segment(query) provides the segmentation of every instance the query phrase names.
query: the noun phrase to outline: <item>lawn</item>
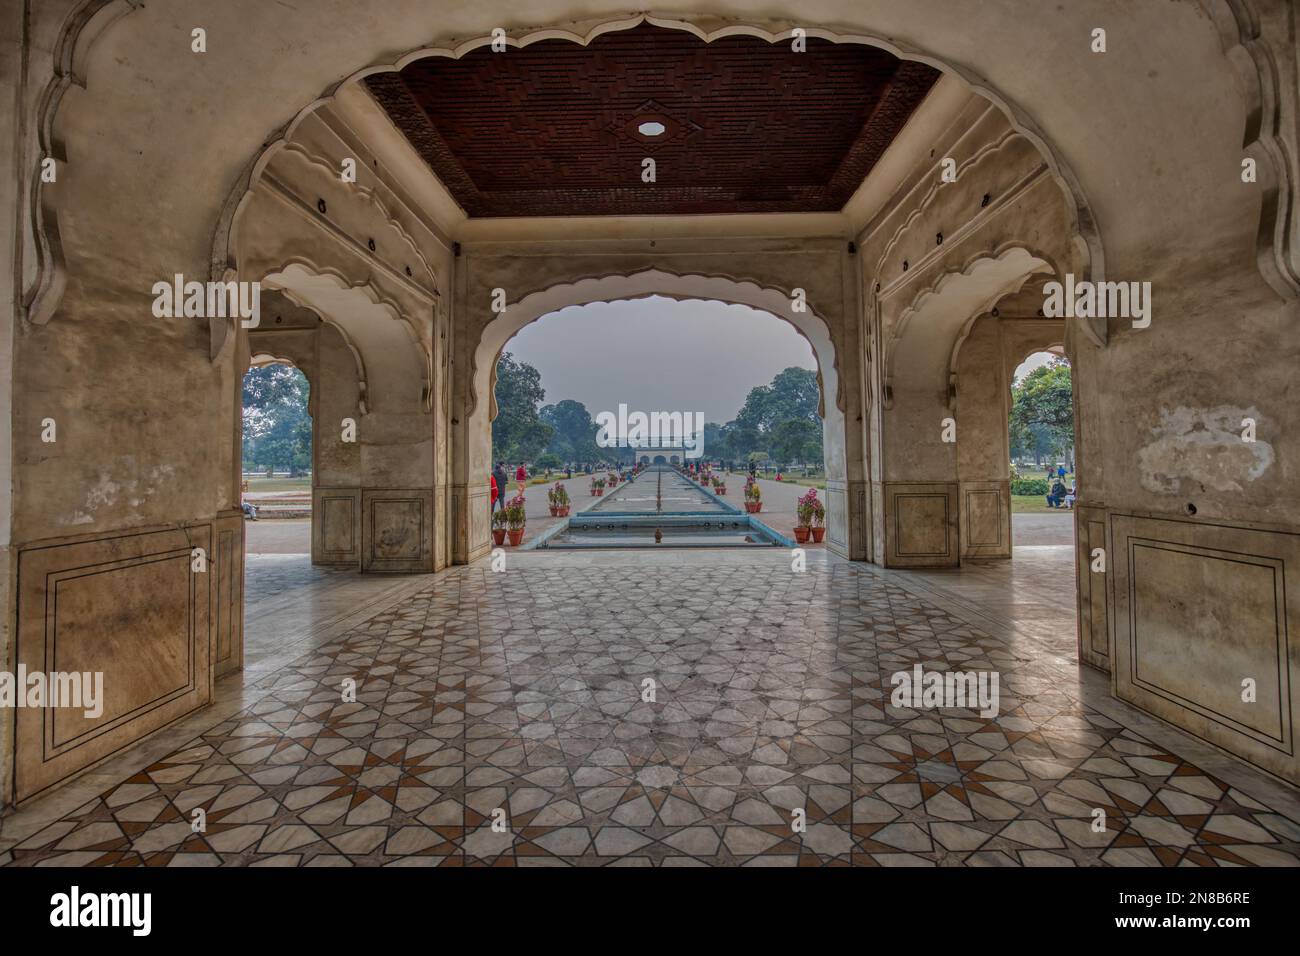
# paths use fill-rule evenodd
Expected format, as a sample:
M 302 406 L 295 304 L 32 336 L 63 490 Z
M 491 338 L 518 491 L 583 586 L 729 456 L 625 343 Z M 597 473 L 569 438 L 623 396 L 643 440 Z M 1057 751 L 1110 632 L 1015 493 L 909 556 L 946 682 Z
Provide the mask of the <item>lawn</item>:
M 1069 513 L 1069 509 L 1061 508 L 1053 509 L 1048 506 L 1044 496 L 1036 495 L 1011 495 L 1011 510 L 1013 514 L 1032 514 Z
M 1067 509 L 1053 509 L 1048 506 L 1045 499 L 1045 495 L 1013 495 L 1011 496 L 1012 506 L 1012 513 L 1045 514 Z M 1025 468 L 1021 466 L 1020 474 L 1027 479 L 1043 479 L 1045 475 L 1045 469 Z M 1076 477 L 1073 473 L 1068 473 L 1062 480 L 1067 490 L 1075 485 Z M 1057 479 L 1054 475 L 1049 482 L 1049 486 Z
M 787 484 L 814 487 L 823 492 L 826 488 L 826 478 L 822 476 L 814 476 L 806 478 L 799 476 L 784 475 L 780 483 Z M 775 474 L 759 472 L 757 476 L 763 480 L 775 481 Z M 743 478 L 747 476 L 747 472 L 733 471 L 730 474 Z
M 304 476 L 296 478 L 247 478 L 249 494 L 289 492 L 295 491 L 310 492 L 311 488 L 311 476 Z
M 784 476 L 780 484 L 789 484 L 813 487 L 823 491 L 826 489 L 826 479 L 794 477 Z M 773 478 L 767 480 L 776 480 Z

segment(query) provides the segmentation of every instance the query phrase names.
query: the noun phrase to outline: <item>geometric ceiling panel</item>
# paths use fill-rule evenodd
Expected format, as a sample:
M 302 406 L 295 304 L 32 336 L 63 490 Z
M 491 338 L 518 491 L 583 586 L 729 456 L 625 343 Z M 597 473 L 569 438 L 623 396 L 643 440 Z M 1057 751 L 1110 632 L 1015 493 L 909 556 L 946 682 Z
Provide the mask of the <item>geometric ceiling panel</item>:
M 806 52 L 793 52 L 789 39 L 772 44 L 749 36 L 731 36 L 707 43 L 688 32 L 642 24 L 632 29 L 604 34 L 587 45 L 552 39 L 498 53 L 484 46 L 460 58 L 426 57 L 398 71 L 373 75 L 365 81 L 370 92 L 470 217 L 477 217 L 839 211 L 854 192 L 939 77 L 938 71 L 873 47 L 808 38 Z M 643 159 L 655 160 L 655 183 L 642 182 Z

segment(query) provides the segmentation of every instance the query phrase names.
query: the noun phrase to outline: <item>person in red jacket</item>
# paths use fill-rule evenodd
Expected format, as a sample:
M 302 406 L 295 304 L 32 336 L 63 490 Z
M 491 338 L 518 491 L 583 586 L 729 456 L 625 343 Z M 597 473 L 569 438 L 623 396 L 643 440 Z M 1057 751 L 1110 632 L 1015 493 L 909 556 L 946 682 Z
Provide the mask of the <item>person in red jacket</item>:
M 490 472 L 491 490 L 490 507 L 490 511 L 494 511 L 498 495 L 498 489 L 495 475 Z

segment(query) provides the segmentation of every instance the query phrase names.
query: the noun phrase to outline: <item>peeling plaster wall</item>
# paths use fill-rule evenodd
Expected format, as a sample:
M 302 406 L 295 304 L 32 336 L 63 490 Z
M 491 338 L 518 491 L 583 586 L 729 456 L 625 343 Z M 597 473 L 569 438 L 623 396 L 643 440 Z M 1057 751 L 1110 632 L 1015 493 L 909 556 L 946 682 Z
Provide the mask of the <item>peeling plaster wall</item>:
M 1155 439 L 1140 450 L 1138 460 L 1144 489 L 1157 493 L 1176 495 L 1183 491 L 1242 492 L 1243 484 L 1259 480 L 1274 463 L 1275 456 L 1272 444 L 1249 436 L 1250 425 L 1257 422 L 1269 432 L 1272 422 L 1261 422 L 1259 409 L 1228 406 L 1196 409 L 1180 406 L 1171 410 L 1161 409 L 1161 423 L 1152 430 Z
M 1295 528 L 1300 521 L 1300 448 L 1292 436 L 1300 434 L 1296 368 L 1300 368 L 1300 344 L 1296 333 L 1300 311 L 1257 288 L 1253 294 L 1190 272 L 1183 283 L 1157 287 L 1151 328 L 1126 329 L 1117 321 L 1112 346 L 1098 359 L 1103 383 L 1097 390 L 1098 420 L 1106 426 L 1101 448 L 1088 456 L 1105 460 L 1101 472 L 1093 478 L 1104 490 L 1103 500 L 1147 512 L 1180 514 L 1192 503 L 1201 519 L 1231 519 Z M 1257 419 L 1257 442 L 1252 445 L 1241 441 L 1244 417 Z

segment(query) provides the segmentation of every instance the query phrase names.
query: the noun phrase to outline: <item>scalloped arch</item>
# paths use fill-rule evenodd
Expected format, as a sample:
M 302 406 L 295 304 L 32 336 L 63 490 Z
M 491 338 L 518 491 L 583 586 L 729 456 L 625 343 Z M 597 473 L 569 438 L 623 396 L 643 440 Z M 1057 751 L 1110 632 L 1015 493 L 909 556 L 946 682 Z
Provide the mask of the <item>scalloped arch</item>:
M 1300 199 L 1300 186 L 1293 177 L 1292 168 L 1300 159 L 1289 155 L 1281 117 L 1282 81 L 1270 51 L 1261 38 L 1259 17 L 1249 0 L 1200 0 L 1203 7 L 1218 30 L 1222 50 L 1238 76 L 1247 107 L 1247 124 L 1243 136 L 1243 153 L 1256 160 L 1264 193 L 1256 239 L 1257 266 L 1268 283 L 1284 299 L 1300 297 L 1300 213 L 1296 206 Z M 1288 5 L 1292 43 L 1296 41 L 1299 14 L 1295 2 Z M 1297 91 L 1290 91 L 1293 98 L 1300 96 Z
M 1060 267 L 1050 256 L 1018 240 L 1008 240 L 992 250 L 982 250 L 968 256 L 959 268 L 946 270 L 933 281 L 916 292 L 910 302 L 900 313 L 893 327 L 893 332 L 887 345 L 892 346 L 902 336 L 911 317 L 919 310 L 926 299 L 939 293 L 955 279 L 972 276 L 981 262 L 1004 262 L 1019 253 L 1027 255 L 1031 260 L 1038 260 L 1055 274 L 1061 275 Z M 1025 273 L 1027 278 L 1032 273 Z
M 294 255 L 286 258 L 276 266 L 263 268 L 255 281 L 265 281 L 273 276 L 299 274 L 327 279 L 342 291 L 349 292 L 354 291 L 362 294 L 369 303 L 382 308 L 393 319 L 402 323 L 423 357 L 427 359 L 427 351 L 420 337 L 421 330 L 417 320 L 409 316 L 396 301 L 382 293 L 369 279 L 350 276 L 336 266 L 319 264 L 308 256 Z M 297 301 L 291 288 L 272 281 L 271 285 Z M 315 309 L 310 303 L 298 302 L 307 307 Z
M 332 318 L 323 314 L 311 303 L 302 301 L 290 291 L 281 289 L 282 294 L 294 304 L 310 311 L 318 318 L 322 325 L 328 325 L 338 334 L 351 355 L 357 375 L 358 392 L 357 397 L 358 406 L 362 415 L 368 414 L 368 374 L 364 358 L 348 330 Z M 283 359 L 291 364 L 297 364 L 291 359 Z M 253 357 L 259 354 L 270 354 L 268 353 L 253 353 Z
M 480 409 L 479 395 L 489 395 L 488 412 L 490 421 L 496 413 L 493 391 L 496 362 L 507 343 L 527 325 L 561 309 L 601 302 L 631 300 L 656 296 L 678 300 L 709 300 L 753 307 L 789 322 L 810 345 L 818 366 L 817 377 L 820 393 L 819 414 L 825 419 L 831 407 L 842 417 L 845 403 L 834 342 L 828 324 L 810 308 L 805 313 L 793 313 L 791 292 L 751 280 L 716 274 L 680 273 L 653 268 L 630 273 L 607 273 L 559 283 L 524 294 L 484 328 L 472 357 L 469 409 L 471 416 Z M 828 406 L 825 394 L 833 389 L 834 399 Z
M 991 251 L 980 251 L 967 258 L 960 268 L 945 271 L 932 282 L 918 291 L 893 325 L 884 353 L 884 389 L 886 397 L 893 394 L 904 345 L 914 339 L 909 332 L 913 317 L 923 311 L 926 302 L 984 271 L 1006 265 L 1015 265 L 1001 281 L 963 309 L 959 323 L 951 324 L 952 341 L 946 344 L 944 366 L 951 376 L 953 358 L 976 318 L 1006 295 L 1017 291 L 1034 275 L 1056 268 L 1049 258 L 1020 242 L 1012 240 Z M 893 404 L 887 400 L 886 408 Z
M 36 256 L 36 277 L 32 285 L 22 291 L 21 298 L 28 320 L 37 325 L 46 325 L 56 312 L 66 288 L 67 272 L 59 226 L 57 184 L 67 163 L 66 148 L 57 135 L 55 122 L 65 94 L 73 87 L 86 88 L 86 60 L 90 49 L 107 28 L 139 5 L 129 0 L 87 0 L 72 12 L 63 26 L 53 52 L 53 76 L 42 93 L 37 109 L 36 133 L 40 156 L 55 160 L 55 183 L 45 184 L 39 176 L 32 177 L 27 197 L 33 246 Z
M 948 365 L 950 381 L 956 380 L 961 349 L 977 321 L 986 312 L 976 312 L 961 327 L 951 349 Z M 1018 289 L 1012 290 L 1011 294 L 1024 288 L 1027 283 L 1036 275 L 1046 275 L 1047 273 L 1040 271 L 1025 276 Z M 1060 337 L 1060 346 L 1064 349 L 1065 336 L 1063 331 Z M 1032 348 L 1026 354 L 1044 350 Z M 990 308 L 997 305 L 995 301 L 988 304 Z M 1055 321 L 1045 319 L 1041 321 Z
M 275 277 L 322 279 L 344 293 L 358 295 L 371 305 L 381 309 L 399 322 L 411 345 L 419 364 L 421 383 L 421 403 L 426 411 L 430 410 L 432 399 L 432 360 L 430 352 L 420 337 L 419 330 L 414 321 L 405 315 L 398 305 L 383 295 L 368 280 L 353 280 L 335 267 L 318 265 L 306 257 L 293 255 L 278 267 L 262 274 L 261 281 L 271 279 L 270 285 L 282 293 L 296 304 L 313 310 L 325 321 L 339 330 L 357 361 L 362 383 L 361 405 L 363 413 L 367 413 L 365 364 L 361 352 L 348 330 L 332 318 L 298 288 L 291 283 L 276 281 Z
M 250 367 L 262 367 L 267 365 L 278 364 L 288 365 L 298 368 L 297 361 L 287 356 L 282 356 L 274 354 L 272 352 L 263 350 L 254 352 L 250 355 Z

